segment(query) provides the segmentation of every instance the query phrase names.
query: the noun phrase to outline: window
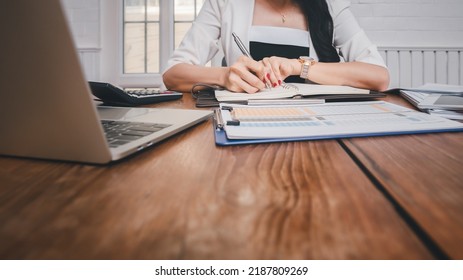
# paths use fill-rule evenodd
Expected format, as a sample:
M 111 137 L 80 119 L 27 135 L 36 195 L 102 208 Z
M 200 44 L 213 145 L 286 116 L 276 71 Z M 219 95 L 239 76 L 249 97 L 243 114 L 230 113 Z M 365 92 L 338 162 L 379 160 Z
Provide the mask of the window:
M 123 73 L 159 73 L 159 32 L 160 28 L 159 13 L 159 1 L 153 0 L 124 0 L 123 25 Z
M 122 86 L 159 86 L 161 82 L 161 73 L 174 49 L 179 44 L 199 12 L 204 0 L 110 0 L 102 0 L 102 21 L 103 25 L 102 44 L 102 78 L 106 80 Z
M 196 17 L 200 9 L 204 2 L 204 0 L 174 0 L 175 5 L 174 9 L 175 11 L 174 19 L 175 45 L 176 48 L 180 43 L 185 34 L 191 26 L 192 22 Z

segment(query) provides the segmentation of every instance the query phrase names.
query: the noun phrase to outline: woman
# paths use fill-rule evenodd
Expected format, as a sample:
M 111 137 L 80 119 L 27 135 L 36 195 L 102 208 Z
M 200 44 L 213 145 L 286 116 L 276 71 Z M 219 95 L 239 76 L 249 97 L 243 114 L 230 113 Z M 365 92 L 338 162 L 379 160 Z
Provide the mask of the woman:
M 360 27 L 349 9 L 350 2 L 343 0 L 206 0 L 198 16 L 178 48 L 174 52 L 163 75 L 163 79 L 167 88 L 179 91 L 189 91 L 195 83 L 204 83 L 222 86 L 232 91 L 254 93 L 265 88 L 266 84 L 275 87 L 284 82 L 308 82 L 331 85 L 344 85 L 381 91 L 387 89 L 389 82 L 389 75 L 383 60 L 377 50 Z M 228 67 L 208 67 L 204 66 L 222 47 Z M 232 32 L 236 33 L 248 48 L 253 59 L 243 56 L 233 39 Z

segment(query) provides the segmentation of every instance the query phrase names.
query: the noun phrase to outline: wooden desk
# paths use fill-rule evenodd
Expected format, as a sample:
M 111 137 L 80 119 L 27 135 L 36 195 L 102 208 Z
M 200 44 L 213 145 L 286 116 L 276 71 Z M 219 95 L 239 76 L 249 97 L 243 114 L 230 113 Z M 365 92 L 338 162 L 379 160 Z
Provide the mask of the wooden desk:
M 7 259 L 404 259 L 463 258 L 463 133 L 379 137 L 223 147 L 215 147 L 211 124 L 209 120 L 123 161 L 107 166 L 99 166 L 6 157 L 0 157 L 0 258 Z M 156 105 L 161 107 L 194 108 L 193 100 L 187 94 L 182 100 Z M 405 104 L 399 97 L 389 96 L 388 101 Z

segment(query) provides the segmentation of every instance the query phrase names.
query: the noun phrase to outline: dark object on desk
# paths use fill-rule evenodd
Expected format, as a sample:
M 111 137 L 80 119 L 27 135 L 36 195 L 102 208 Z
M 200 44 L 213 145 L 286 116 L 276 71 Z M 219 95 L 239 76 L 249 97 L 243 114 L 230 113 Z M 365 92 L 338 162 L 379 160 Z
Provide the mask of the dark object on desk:
M 106 104 L 110 105 L 125 106 L 129 106 L 150 104 L 165 101 L 175 100 L 180 98 L 184 95 L 182 93 L 171 91 L 161 91 L 158 89 L 144 89 L 124 90 L 111 84 L 102 82 L 89 82 L 90 87 L 93 95 L 95 96 Z
M 218 107 L 219 103 L 215 96 L 215 90 L 219 90 L 223 89 L 222 87 L 214 85 L 198 83 L 193 86 L 191 90 L 191 95 L 195 98 L 196 102 L 196 107 L 200 108 L 203 107 Z

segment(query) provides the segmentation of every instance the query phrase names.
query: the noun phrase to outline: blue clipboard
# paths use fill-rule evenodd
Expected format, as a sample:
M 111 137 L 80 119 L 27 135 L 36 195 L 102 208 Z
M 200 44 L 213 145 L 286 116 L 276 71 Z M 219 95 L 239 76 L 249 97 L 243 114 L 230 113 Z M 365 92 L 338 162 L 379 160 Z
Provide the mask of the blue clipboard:
M 229 139 L 227 138 L 225 130 L 216 128 L 216 124 L 214 120 L 213 127 L 216 145 L 221 146 L 246 145 L 245 144 L 273 143 L 284 142 L 292 142 L 301 141 L 318 140 L 339 139 L 364 137 L 387 136 L 401 135 L 420 134 L 432 133 L 441 132 L 463 132 L 463 128 L 456 128 L 436 129 L 432 130 L 412 131 L 384 132 L 380 132 L 360 134 L 333 135 L 327 136 L 317 136 L 299 137 L 289 138 L 247 139 Z
M 263 138 L 251 139 L 247 138 L 243 139 L 229 139 L 226 132 L 224 122 L 218 108 L 212 121 L 216 145 L 221 146 L 226 146 L 250 144 L 266 143 L 289 142 L 315 140 L 340 139 L 345 138 L 371 137 L 380 136 L 386 136 L 414 134 L 420 134 L 444 132 L 463 132 L 463 124 L 454 121 L 449 125 L 445 122 L 446 125 L 415 129 L 415 126 L 395 130 L 377 131 L 379 130 L 350 132 L 345 130 L 326 135 L 327 134 L 296 136 L 298 137 L 293 136 L 273 138 Z M 337 106 L 347 106 L 339 102 Z M 418 119 L 407 117 L 409 119 L 416 121 Z M 381 102 L 378 104 L 388 104 L 385 102 Z M 406 117 L 401 113 L 401 117 Z M 390 104 L 394 106 L 398 105 Z M 425 115 L 425 113 L 419 113 Z M 350 106 L 351 104 L 346 105 Z

